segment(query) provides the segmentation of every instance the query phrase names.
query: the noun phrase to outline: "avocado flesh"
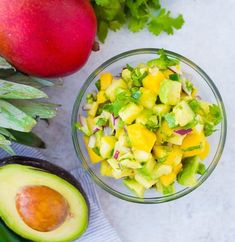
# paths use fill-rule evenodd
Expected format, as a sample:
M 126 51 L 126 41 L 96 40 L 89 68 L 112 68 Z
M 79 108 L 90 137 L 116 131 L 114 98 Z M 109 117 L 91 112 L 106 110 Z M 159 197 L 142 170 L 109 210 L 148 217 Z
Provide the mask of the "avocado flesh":
M 79 237 L 85 230 L 88 224 L 88 208 L 85 200 L 81 193 L 72 185 L 63 179 L 55 175 L 27 166 L 15 164 L 9 164 L 11 165 L 6 165 L 0 168 L 0 195 L 1 199 L 0 208 L 0 215 L 3 220 L 11 230 L 23 237 L 34 241 L 43 242 L 69 242 Z M 60 193 L 68 202 L 70 215 L 66 217 L 65 221 L 57 228 L 48 232 L 41 232 L 31 228 L 23 221 L 16 208 L 16 195 L 22 188 L 29 186 L 46 186 Z

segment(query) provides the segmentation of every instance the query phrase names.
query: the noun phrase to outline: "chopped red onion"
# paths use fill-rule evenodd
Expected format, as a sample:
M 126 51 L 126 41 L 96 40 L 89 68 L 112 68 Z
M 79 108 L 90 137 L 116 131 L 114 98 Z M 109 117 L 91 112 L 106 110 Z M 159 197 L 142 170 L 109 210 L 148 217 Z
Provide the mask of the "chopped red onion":
M 88 104 L 84 104 L 82 107 L 82 110 L 85 111 L 89 111 L 92 107 L 92 105 L 87 103 Z
M 79 119 L 82 126 L 86 127 L 87 126 L 87 122 L 85 117 L 81 115 L 79 115 Z
M 187 129 L 184 129 L 174 130 L 174 133 L 181 135 L 185 135 L 193 131 L 192 130 L 191 128 Z
M 93 135 L 91 135 L 89 139 L 88 146 L 88 147 L 93 148 L 95 147 L 96 139 L 97 138 Z
M 94 134 L 100 130 L 100 127 L 99 129 L 96 125 L 93 129 L 93 132 Z
M 182 74 L 181 70 L 179 70 L 175 67 L 177 66 L 175 66 L 168 67 L 169 70 L 173 72 L 178 74 Z
M 111 135 L 112 135 L 112 129 L 110 127 L 106 126 L 107 127 L 104 127 L 103 131 L 104 129 L 104 135 L 108 136 Z
M 118 159 L 120 152 L 117 150 L 116 149 L 114 156 L 113 155 L 114 159 Z

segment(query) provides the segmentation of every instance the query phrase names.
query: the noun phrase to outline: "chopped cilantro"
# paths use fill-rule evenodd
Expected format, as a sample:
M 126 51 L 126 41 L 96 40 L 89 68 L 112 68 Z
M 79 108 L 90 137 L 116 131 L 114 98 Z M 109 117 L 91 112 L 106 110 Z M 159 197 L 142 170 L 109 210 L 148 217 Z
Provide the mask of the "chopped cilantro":
M 107 119 L 103 118 L 99 118 L 97 122 L 96 121 L 96 125 L 101 126 L 105 126 L 107 123 Z
M 212 124 L 216 125 L 220 123 L 222 119 L 222 115 L 220 109 L 217 105 L 213 104 L 209 106 L 209 113 L 207 117 L 207 119 L 208 121 L 214 123 Z
M 141 93 L 138 87 L 134 87 L 132 88 L 131 89 L 131 97 L 132 97 L 137 100 L 139 100 L 141 95 Z
M 175 18 L 171 16 L 170 12 L 163 8 L 162 8 L 159 0 L 135 0 L 137 1 L 129 0 L 90 0 L 95 12 L 98 23 L 98 29 L 97 34 L 100 41 L 104 42 L 107 36 L 109 29 L 116 31 L 120 29 L 124 24 L 127 24 L 129 30 L 133 32 L 137 32 L 144 28 L 144 27 L 148 27 L 149 31 L 154 34 L 158 35 L 163 32 L 165 32 L 168 34 L 173 34 L 174 29 L 180 29 L 184 23 L 182 15 L 179 15 Z
M 199 145 L 195 146 L 192 146 L 185 149 L 181 149 L 185 152 L 192 151 L 196 149 L 201 149 L 202 148 L 202 144 Z
M 158 118 L 156 115 L 154 115 L 150 117 L 145 125 L 147 129 L 148 129 L 153 132 L 156 132 L 159 127 L 159 123 Z
M 86 99 L 86 100 L 88 104 L 92 104 L 95 100 L 94 96 L 91 94 L 87 94 Z
M 92 149 L 99 157 L 101 155 L 100 152 L 99 148 L 97 147 L 92 148 Z
M 95 85 L 99 92 L 101 90 L 101 86 L 100 79 L 97 81 L 96 81 Z
M 160 69 L 166 70 L 164 69 L 166 69 L 170 66 L 174 66 L 178 64 L 179 62 L 178 60 L 169 58 L 166 54 L 164 50 L 162 49 L 158 51 L 158 53 L 160 56 L 159 58 L 148 61 L 147 64 L 150 66 L 156 66 Z
M 179 74 L 175 73 L 173 75 L 172 73 L 169 77 L 169 79 L 175 81 L 179 81 L 180 79 L 180 78 Z
M 141 87 L 142 85 L 142 81 L 148 74 L 147 72 L 141 73 L 140 69 L 138 67 L 134 69 L 133 70 L 131 74 L 131 77 L 133 81 L 133 85 L 136 87 Z
M 210 136 L 213 132 L 217 131 L 216 130 L 213 124 L 208 122 L 205 122 L 204 127 L 204 132 L 205 136 Z

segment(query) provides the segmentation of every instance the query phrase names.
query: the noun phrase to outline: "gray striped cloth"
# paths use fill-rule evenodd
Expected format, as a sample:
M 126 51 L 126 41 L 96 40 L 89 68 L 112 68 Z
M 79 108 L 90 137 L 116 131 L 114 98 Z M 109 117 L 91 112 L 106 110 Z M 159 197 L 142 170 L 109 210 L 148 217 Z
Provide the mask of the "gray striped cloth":
M 105 217 L 100 205 L 98 197 L 94 187 L 94 185 L 89 176 L 82 168 L 78 168 L 71 171 L 72 174 L 78 179 L 82 186 L 89 200 L 90 204 L 90 217 L 88 229 L 85 233 L 80 239 L 76 240 L 76 242 L 121 242 L 121 240 L 109 222 Z M 35 149 L 14 143 L 13 148 L 16 154 L 19 155 L 45 159 L 43 155 Z M 4 157 L 9 156 L 6 152 L 0 150 L 0 158 Z

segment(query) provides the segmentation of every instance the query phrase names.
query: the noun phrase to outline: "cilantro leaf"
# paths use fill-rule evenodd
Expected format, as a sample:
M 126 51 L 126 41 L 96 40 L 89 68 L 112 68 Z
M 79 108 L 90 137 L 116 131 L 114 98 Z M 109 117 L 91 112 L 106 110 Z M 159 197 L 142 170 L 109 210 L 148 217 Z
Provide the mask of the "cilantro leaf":
M 174 66 L 180 63 L 179 62 L 178 60 L 169 58 L 163 49 L 162 49 L 158 51 L 158 53 L 160 56 L 159 58 L 148 61 L 147 64 L 150 66 L 156 66 L 160 69 L 166 69 L 170 66 Z
M 106 125 L 107 123 L 107 119 L 103 118 L 99 118 L 96 123 L 96 125 L 101 126 L 101 127 Z
M 108 32 L 108 23 L 104 21 L 100 21 L 98 24 L 98 25 L 97 35 L 99 39 L 103 44 L 107 36 Z
M 153 132 L 156 132 L 159 127 L 159 123 L 158 118 L 156 115 L 154 115 L 150 117 L 145 125 L 147 129 L 148 129 Z
M 124 24 L 128 24 L 128 29 L 133 32 L 137 32 L 144 28 L 144 27 L 148 26 L 149 31 L 157 35 L 158 35 L 162 32 L 166 32 L 169 34 L 173 34 L 173 30 L 181 28 L 184 22 L 182 15 L 177 16 L 179 17 L 174 18 L 170 16 L 170 12 L 165 10 L 166 9 L 161 8 L 160 0 L 90 0 L 95 12 L 98 23 L 98 29 L 97 34 L 100 41 L 103 43 L 107 35 L 109 29 L 116 31 L 120 29 Z
M 174 18 L 170 16 L 170 11 L 166 11 L 166 9 L 161 9 L 160 14 L 156 16 L 152 17 L 152 18 L 149 24 L 148 23 L 148 28 L 150 32 L 156 35 L 158 35 L 162 32 L 166 32 L 167 34 L 171 35 L 174 33 L 174 29 L 180 29 L 184 23 L 184 20 L 182 15 L 178 15 L 178 17 Z
M 101 86 L 100 79 L 96 81 L 95 84 L 95 85 L 99 92 L 101 90 Z
M 215 125 L 219 124 L 221 122 L 222 118 L 222 114 L 219 107 L 217 105 L 213 104 L 209 106 L 209 113 L 207 117 L 207 119 L 208 121 L 213 123 Z
M 217 131 L 216 130 L 214 126 L 214 124 L 207 122 L 205 122 L 204 127 L 204 132 L 205 136 L 210 136 L 213 132 Z

